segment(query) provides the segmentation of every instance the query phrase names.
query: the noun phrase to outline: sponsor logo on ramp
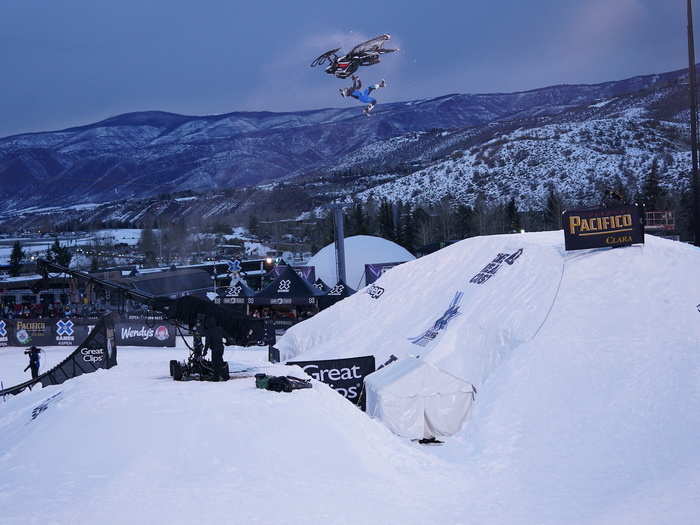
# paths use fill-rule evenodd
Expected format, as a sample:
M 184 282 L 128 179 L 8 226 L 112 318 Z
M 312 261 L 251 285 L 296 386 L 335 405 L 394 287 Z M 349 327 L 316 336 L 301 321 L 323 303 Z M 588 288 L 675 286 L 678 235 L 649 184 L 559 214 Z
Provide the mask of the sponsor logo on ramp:
M 459 311 L 462 299 L 464 295 L 462 291 L 457 291 L 454 296 L 445 312 L 438 318 L 430 328 L 417 337 L 408 338 L 410 342 L 419 346 L 425 346 L 439 335 L 440 331 L 445 330 L 452 319 L 460 315 Z
M 637 206 L 620 206 L 622 207 L 581 210 L 566 210 L 563 215 L 563 222 L 566 251 L 573 250 L 607 247 L 624 246 L 639 243 L 644 243 L 644 234 L 640 211 Z

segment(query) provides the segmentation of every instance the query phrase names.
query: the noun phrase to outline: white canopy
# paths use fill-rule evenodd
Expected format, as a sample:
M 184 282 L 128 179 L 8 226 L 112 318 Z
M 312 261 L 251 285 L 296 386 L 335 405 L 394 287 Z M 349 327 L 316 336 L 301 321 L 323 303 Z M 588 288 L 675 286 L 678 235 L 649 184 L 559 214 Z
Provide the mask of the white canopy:
M 371 417 L 380 419 L 391 431 L 400 436 L 415 439 L 454 435 L 459 431 L 471 407 L 475 391 L 471 384 L 446 372 L 423 360 L 415 358 L 406 358 L 383 368 L 365 378 L 365 384 L 367 412 Z
M 404 248 L 393 242 L 379 237 L 363 235 L 358 235 L 345 238 L 344 243 L 346 266 L 346 284 L 356 290 L 365 286 L 364 278 L 365 264 L 375 264 L 410 261 L 416 258 Z M 319 277 L 330 286 L 338 280 L 336 270 L 335 247 L 333 242 L 320 250 L 306 264 L 315 267 L 316 277 Z

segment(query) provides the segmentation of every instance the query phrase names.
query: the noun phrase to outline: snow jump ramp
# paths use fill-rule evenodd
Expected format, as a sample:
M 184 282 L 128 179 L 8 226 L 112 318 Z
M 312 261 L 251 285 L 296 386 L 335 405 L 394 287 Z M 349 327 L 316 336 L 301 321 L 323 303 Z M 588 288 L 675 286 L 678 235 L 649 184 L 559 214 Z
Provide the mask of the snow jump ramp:
M 31 389 L 39 384 L 43 387 L 60 384 L 71 378 L 103 368 L 107 369 L 117 365 L 117 348 L 115 340 L 114 324 L 112 316 L 108 314 L 100 319 L 84 341 L 68 356 L 56 366 L 41 374 L 37 378 L 0 390 L 0 397 L 18 394 L 27 389 Z
M 378 366 L 393 355 L 401 359 L 414 356 L 475 386 L 478 392 L 476 407 L 487 400 L 502 377 L 515 362 L 522 363 L 524 355 L 565 355 L 576 347 L 582 355 L 601 355 L 587 364 L 592 372 L 611 355 L 622 362 L 645 356 L 665 355 L 674 360 L 700 341 L 700 280 L 697 276 L 700 252 L 696 247 L 647 235 L 645 244 L 613 249 L 607 248 L 565 252 L 562 231 L 473 237 L 417 260 L 400 265 L 383 275 L 376 283 L 287 331 L 277 344 L 282 359 L 332 359 L 374 354 Z M 553 383 L 568 365 L 565 361 L 556 372 L 544 365 Z M 621 383 L 628 370 L 617 368 Z M 589 384 L 596 385 L 597 377 L 592 373 Z M 523 373 L 530 372 L 527 364 L 521 364 Z
M 469 239 L 417 260 L 405 263 L 384 274 L 377 282 L 306 321 L 291 328 L 277 343 L 282 359 L 327 359 L 374 354 L 377 364 L 385 363 L 393 354 L 399 358 L 417 356 L 479 387 L 496 365 L 518 345 L 535 337 L 553 305 L 563 272 L 564 258 L 559 247 L 533 241 L 528 235 L 501 235 Z

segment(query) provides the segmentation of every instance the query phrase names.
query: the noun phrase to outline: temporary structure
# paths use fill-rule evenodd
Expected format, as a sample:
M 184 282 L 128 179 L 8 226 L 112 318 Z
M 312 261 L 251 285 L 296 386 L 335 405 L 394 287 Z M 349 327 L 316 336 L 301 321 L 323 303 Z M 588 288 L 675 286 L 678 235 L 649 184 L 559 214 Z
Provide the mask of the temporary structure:
M 474 400 L 475 390 L 471 384 L 421 359 L 409 357 L 384 367 L 365 378 L 366 405 L 368 414 L 372 417 L 380 419 L 391 431 L 400 436 L 413 439 L 434 438 L 453 435 L 460 430 Z

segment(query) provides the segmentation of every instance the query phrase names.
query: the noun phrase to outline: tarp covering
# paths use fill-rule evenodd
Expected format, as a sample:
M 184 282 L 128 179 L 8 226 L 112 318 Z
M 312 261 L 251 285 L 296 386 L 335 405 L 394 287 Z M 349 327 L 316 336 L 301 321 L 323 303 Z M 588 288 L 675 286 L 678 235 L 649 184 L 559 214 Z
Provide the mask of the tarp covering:
M 300 277 L 291 267 L 286 266 L 280 270 L 280 275 L 259 292 L 253 299 L 254 303 L 259 305 L 280 304 L 298 305 L 311 304 L 315 304 L 318 297 L 325 295 L 320 290 Z
M 365 378 L 365 387 L 367 412 L 371 417 L 380 419 L 392 432 L 403 437 L 414 439 L 449 436 L 459 431 L 470 410 L 474 397 L 474 389 L 472 385 L 420 359 L 414 358 L 407 358 L 382 368 Z
M 124 278 L 122 282 L 127 283 L 135 289 L 156 296 L 166 296 L 174 298 L 186 295 L 197 294 L 201 295 L 212 288 L 213 283 L 209 272 L 199 269 L 180 269 L 182 270 L 167 271 L 152 273 L 148 273 L 132 277 Z

